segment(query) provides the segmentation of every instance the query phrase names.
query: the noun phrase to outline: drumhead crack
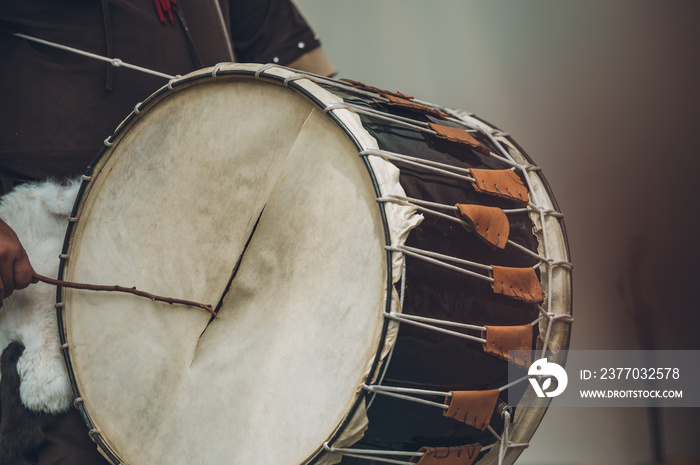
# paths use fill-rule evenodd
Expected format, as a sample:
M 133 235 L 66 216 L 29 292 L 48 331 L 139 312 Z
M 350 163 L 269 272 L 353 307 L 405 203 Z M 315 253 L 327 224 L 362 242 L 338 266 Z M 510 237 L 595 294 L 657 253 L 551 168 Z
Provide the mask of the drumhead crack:
M 261 218 L 265 209 L 264 205 L 257 218 L 249 236 L 246 241 L 245 245 L 243 248 L 225 288 L 217 304 L 214 308 L 215 313 L 218 315 L 225 299 L 230 289 L 234 279 L 237 274 L 246 251 L 256 231 Z M 198 339 L 190 366 L 193 364 L 196 357 L 196 353 L 199 343 L 209 327 L 216 318 L 215 316 L 212 316 L 204 329 Z

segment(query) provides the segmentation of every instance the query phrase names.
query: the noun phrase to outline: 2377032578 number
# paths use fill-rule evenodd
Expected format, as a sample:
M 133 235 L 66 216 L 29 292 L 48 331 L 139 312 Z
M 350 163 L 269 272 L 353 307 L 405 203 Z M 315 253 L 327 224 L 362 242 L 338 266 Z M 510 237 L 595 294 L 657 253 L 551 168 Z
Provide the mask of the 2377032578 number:
M 653 380 L 672 379 L 676 380 L 680 378 L 680 373 L 679 368 L 621 368 L 601 368 L 599 379 L 614 380 L 619 380 L 638 379 L 643 380 L 648 379 Z

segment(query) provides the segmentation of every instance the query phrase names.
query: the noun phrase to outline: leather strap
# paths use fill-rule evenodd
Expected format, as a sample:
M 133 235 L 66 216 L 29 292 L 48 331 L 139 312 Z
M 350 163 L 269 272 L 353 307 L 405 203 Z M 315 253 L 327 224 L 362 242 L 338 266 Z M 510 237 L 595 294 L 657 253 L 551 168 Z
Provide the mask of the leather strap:
M 440 110 L 413 101 L 413 96 L 399 92 L 389 91 L 368 85 L 361 82 L 343 78 L 340 80 L 355 88 L 378 94 L 379 96 L 388 100 L 388 102 L 382 102 L 383 104 L 425 114 L 444 120 L 448 119 L 448 115 Z
M 476 191 L 482 193 L 492 195 L 511 200 L 520 204 L 526 205 L 529 201 L 527 189 L 520 178 L 514 171 L 509 169 L 501 170 L 475 169 L 469 169 L 472 175 L 475 179 L 473 185 Z
M 449 117 L 447 114 L 438 109 L 421 104 L 409 99 L 404 98 L 389 94 L 383 95 L 389 102 L 381 102 L 384 104 L 390 106 L 399 108 L 432 116 L 436 118 L 445 120 Z
M 436 132 L 436 137 L 438 138 L 465 145 L 485 155 L 489 155 L 491 151 L 477 140 L 465 129 L 445 126 L 432 123 L 428 123 L 429 128 Z
M 480 238 L 492 246 L 497 248 L 504 249 L 508 240 L 510 225 L 507 217 L 501 208 L 470 204 L 456 204 L 457 209 L 455 213 L 457 217 L 466 223 L 465 228 L 476 233 Z
M 413 96 L 399 92 L 389 91 L 368 85 L 358 81 L 350 80 L 352 79 L 341 78 L 340 80 L 355 88 L 366 91 L 375 93 L 385 97 L 389 95 L 396 97 L 405 99 L 409 100 L 413 99 Z
M 490 275 L 494 280 L 492 287 L 495 293 L 504 295 L 531 303 L 541 303 L 545 297 L 535 271 L 532 267 L 520 268 L 493 266 L 491 268 Z
M 444 416 L 450 417 L 464 423 L 474 427 L 483 431 L 488 426 L 498 400 L 499 392 L 498 388 L 493 390 L 475 391 L 450 391 L 452 395 L 445 398 L 445 403 L 449 405 L 449 409 L 443 411 Z
M 482 446 L 478 443 L 454 447 L 422 447 L 419 451 L 424 453 L 417 462 L 418 465 L 471 465 L 479 454 Z M 411 460 L 416 461 L 415 458 Z
M 484 352 L 488 353 L 521 366 L 529 367 L 532 361 L 531 359 L 533 328 L 532 324 L 527 324 L 519 326 L 486 326 L 486 331 L 482 333 L 482 338 L 486 338 L 486 343 L 482 345 Z M 519 354 L 527 354 L 512 358 L 508 351 L 524 351 Z

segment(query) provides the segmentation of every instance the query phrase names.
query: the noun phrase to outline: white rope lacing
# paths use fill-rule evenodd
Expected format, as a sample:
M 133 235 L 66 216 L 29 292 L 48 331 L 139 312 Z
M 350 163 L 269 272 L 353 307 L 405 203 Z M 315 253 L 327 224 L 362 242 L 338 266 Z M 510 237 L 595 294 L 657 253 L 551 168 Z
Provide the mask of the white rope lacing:
M 369 449 L 341 448 L 332 447 L 327 442 L 322 445 L 325 451 L 335 454 L 365 460 L 369 460 L 400 465 L 413 465 L 415 461 L 396 460 L 402 457 L 420 458 L 425 454 L 421 452 Z M 500 435 L 488 424 L 486 430 L 496 439 L 495 443 L 481 447 L 480 452 L 484 452 L 498 446 L 498 464 L 503 465 L 508 448 L 527 448 L 530 443 L 510 443 L 511 433 L 511 407 L 506 405 L 502 408 L 501 415 L 504 420 L 504 432 Z M 452 393 L 446 392 L 382 386 L 368 386 L 363 384 L 363 388 L 370 392 L 408 400 L 419 403 L 444 409 L 449 409 L 447 405 L 403 394 L 417 394 L 450 397 Z M 527 376 L 515 382 L 500 389 L 505 389 L 514 384 L 526 380 Z M 388 458 L 392 456 L 397 458 Z
M 487 343 L 486 339 L 468 334 L 444 328 L 440 326 L 454 327 L 466 330 L 470 330 L 483 332 L 488 330 L 485 326 L 475 325 L 431 318 L 402 313 L 386 312 L 382 315 L 388 319 L 411 325 L 447 335 L 456 337 L 483 344 Z M 556 317 L 562 317 L 562 321 L 573 322 L 573 318 L 568 315 L 557 315 L 552 316 L 548 315 L 538 317 L 530 323 L 533 327 L 544 318 L 550 318 L 559 319 Z M 568 316 L 570 320 L 563 318 Z
M 493 271 L 493 267 L 488 265 L 426 250 L 403 245 L 392 245 L 390 246 L 385 246 L 385 250 L 393 252 L 399 252 L 412 257 L 417 258 L 435 265 L 492 283 L 493 283 L 495 278 L 447 263 L 450 262 L 482 269 L 489 271 Z M 559 267 L 571 269 L 572 265 L 564 261 L 555 261 L 544 258 L 532 253 L 533 257 L 534 256 L 542 260 L 531 267 L 537 268 L 544 263 L 550 271 L 554 267 Z M 513 246 L 529 253 L 529 249 L 512 242 Z M 512 288 L 511 289 L 511 296 L 514 296 Z M 537 300 L 532 294 L 533 301 Z
M 396 116 L 369 108 L 343 102 L 337 102 L 326 106 L 323 111 L 326 113 L 339 109 L 347 109 L 359 114 L 362 114 L 406 128 L 421 132 L 427 133 L 433 135 L 438 134 L 433 130 L 428 128 L 428 124 L 420 121 L 412 120 L 408 118 Z
M 410 461 L 405 461 L 387 458 L 382 456 L 411 457 L 421 457 L 425 454 L 421 452 L 399 451 L 377 450 L 354 449 L 348 448 L 337 448 L 330 446 L 327 441 L 323 446 L 323 449 L 331 453 L 344 456 L 367 460 L 372 460 L 386 463 L 390 463 L 400 465 L 415 465 L 415 463 Z
M 264 64 L 259 67 L 255 74 L 255 77 L 259 79 L 260 78 L 262 73 L 267 70 L 272 68 L 279 67 L 278 65 L 272 64 Z
M 556 210 L 542 207 L 536 207 L 533 203 L 529 203 L 527 207 L 522 208 L 506 209 L 502 210 L 507 214 L 511 213 L 530 212 L 540 211 L 546 214 L 556 218 L 562 218 L 565 216 Z
M 491 426 L 487 426 L 487 430 L 496 438 L 497 443 L 482 448 L 482 451 L 488 448 L 492 448 L 497 445 L 499 447 L 497 459 L 498 465 L 502 465 L 504 462 L 506 453 L 509 448 L 525 448 L 529 447 L 529 443 L 513 443 L 509 441 L 512 433 L 511 428 L 511 410 L 510 406 L 504 406 L 501 412 L 501 415 L 504 420 L 504 429 L 502 434 L 498 435 L 496 431 Z M 488 463 L 494 463 L 492 461 Z
M 400 161 L 408 165 L 417 166 L 430 171 L 454 178 L 471 182 L 475 182 L 475 178 L 471 177 L 471 171 L 466 168 L 462 168 L 438 162 L 432 161 L 410 156 L 378 149 L 368 149 L 359 153 L 359 156 L 364 157 L 368 155 L 374 155 L 389 160 Z
M 308 72 L 277 65 L 273 65 L 279 68 L 294 72 L 295 73 L 285 78 L 284 85 L 288 86 L 290 82 L 293 82 L 297 80 L 304 79 L 314 82 L 314 83 L 327 85 L 342 90 L 373 99 L 380 100 L 384 102 L 388 102 L 388 99 L 382 97 L 378 94 L 370 91 L 355 88 L 350 85 L 338 80 Z
M 147 74 L 156 76 L 171 80 L 175 79 L 176 76 L 160 72 L 147 68 L 127 63 L 118 58 L 110 58 L 53 42 L 41 39 L 20 33 L 13 33 L 14 36 L 33 42 L 81 55 L 101 61 L 110 63 L 115 67 L 121 67 L 130 69 Z
M 543 346 L 540 353 L 539 358 L 545 357 L 553 325 L 555 322 L 559 321 L 571 324 L 574 320 L 573 316 L 566 314 L 559 314 L 551 312 L 546 311 L 543 307 L 538 305 L 538 308 L 541 314 L 541 315 L 536 321 L 538 322 L 544 319 L 548 321 L 543 342 Z
M 444 398 L 452 398 L 452 393 L 448 391 L 430 390 L 411 388 L 407 388 L 396 386 L 386 386 L 378 384 L 368 385 L 363 383 L 362 388 L 367 391 L 372 393 L 401 399 L 446 410 L 449 409 L 449 405 L 425 399 L 416 396 L 436 396 Z M 510 388 L 527 380 L 527 375 L 520 378 L 498 388 L 498 392 L 502 392 Z
M 524 449 L 529 447 L 529 443 L 509 443 L 507 448 L 520 448 Z M 500 443 L 497 443 L 482 447 L 481 452 L 486 451 L 491 449 L 498 445 L 500 446 Z M 492 461 L 488 463 L 493 463 L 493 461 Z
M 492 283 L 494 282 L 494 279 L 483 274 L 449 264 L 448 261 L 489 271 L 493 270 L 491 266 L 438 253 L 402 245 L 396 246 L 385 246 L 385 249 L 394 252 L 399 252 L 425 261 L 454 271 Z
M 449 210 L 455 212 L 459 210 L 456 206 L 448 205 L 392 194 L 388 194 L 378 198 L 377 203 L 391 202 L 406 206 L 410 206 L 424 213 L 434 215 L 452 222 L 460 224 L 465 227 L 469 227 L 465 221 L 453 215 L 445 214 L 436 210 L 437 209 Z M 542 256 L 523 246 L 509 239 L 507 244 L 539 260 L 535 267 L 545 263 L 548 266 L 560 266 L 568 269 L 572 269 L 571 263 L 566 261 L 555 261 Z M 516 212 L 537 211 L 534 207 L 528 206 L 528 208 L 507 210 L 502 211 L 507 214 Z M 552 210 L 546 210 L 545 213 L 553 212 L 557 215 L 562 215 Z
M 438 136 L 437 130 L 431 129 L 428 123 L 421 121 L 384 112 L 371 108 L 345 102 L 336 102 L 325 107 L 323 111 L 326 113 L 340 109 L 344 109 L 352 111 L 356 113 L 372 117 L 378 120 L 387 122 L 402 127 L 434 136 Z M 495 157 L 506 163 L 511 164 L 510 160 L 506 160 L 495 154 L 491 154 Z M 477 133 L 478 131 L 474 129 L 464 129 L 469 133 Z
M 485 339 L 475 336 L 442 328 L 436 325 L 442 325 L 450 327 L 456 327 L 469 330 L 486 331 L 486 328 L 482 326 L 459 323 L 443 320 L 434 319 L 401 313 L 385 312 L 384 317 L 388 319 L 427 329 L 444 334 L 484 344 L 487 343 Z

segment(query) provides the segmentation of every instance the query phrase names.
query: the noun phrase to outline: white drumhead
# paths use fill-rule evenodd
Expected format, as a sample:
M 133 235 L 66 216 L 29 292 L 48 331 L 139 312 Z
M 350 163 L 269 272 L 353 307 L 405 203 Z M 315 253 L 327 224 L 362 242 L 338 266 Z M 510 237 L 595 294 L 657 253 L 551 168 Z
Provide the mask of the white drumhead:
M 209 324 L 210 315 L 203 310 L 155 302 L 129 295 L 66 290 L 64 323 L 73 373 L 91 423 L 124 464 L 303 464 L 335 432 L 354 403 L 381 343 L 387 292 L 385 232 L 369 172 L 351 139 L 326 115 L 301 94 L 277 84 L 244 78 L 210 79 L 164 94 L 157 103 L 148 105 L 101 158 L 81 202 L 65 270 L 67 280 L 129 286 L 157 294 L 216 305 L 224 296 L 219 318 Z

